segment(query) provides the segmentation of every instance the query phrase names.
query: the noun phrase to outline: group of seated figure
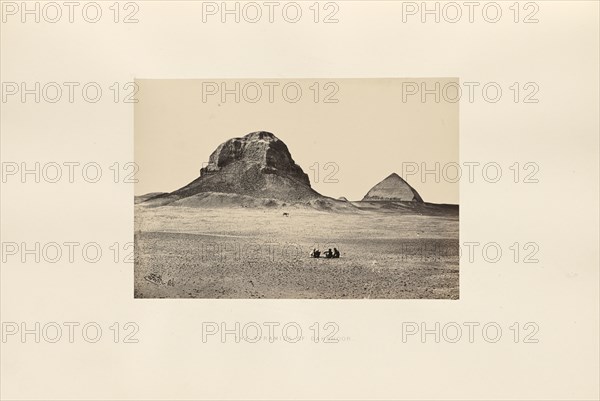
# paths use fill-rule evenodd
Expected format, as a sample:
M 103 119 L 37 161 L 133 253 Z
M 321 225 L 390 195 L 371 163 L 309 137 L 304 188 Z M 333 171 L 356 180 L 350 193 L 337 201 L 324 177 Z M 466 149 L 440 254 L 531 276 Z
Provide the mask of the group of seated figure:
M 330 247 L 329 249 L 322 254 L 326 258 L 339 258 L 340 256 L 340 252 L 336 249 L 338 248 L 333 248 L 333 252 Z M 321 253 L 318 249 L 313 249 L 310 254 L 311 257 L 315 258 L 319 258 L 321 257 Z

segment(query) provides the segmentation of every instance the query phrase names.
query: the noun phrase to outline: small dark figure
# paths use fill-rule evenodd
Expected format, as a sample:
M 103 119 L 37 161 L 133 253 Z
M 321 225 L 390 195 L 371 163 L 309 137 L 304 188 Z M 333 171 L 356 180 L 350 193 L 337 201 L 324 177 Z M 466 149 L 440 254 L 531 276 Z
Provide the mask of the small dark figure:
M 316 256 L 317 250 L 315 249 L 313 249 L 310 254 L 310 257 L 314 258 L 318 256 Z
M 331 248 L 329 248 L 329 250 L 324 253 L 325 257 L 328 258 L 332 258 L 333 254 Z
M 333 254 L 333 258 L 339 258 L 340 256 L 340 252 L 336 249 L 338 248 L 334 248 Z

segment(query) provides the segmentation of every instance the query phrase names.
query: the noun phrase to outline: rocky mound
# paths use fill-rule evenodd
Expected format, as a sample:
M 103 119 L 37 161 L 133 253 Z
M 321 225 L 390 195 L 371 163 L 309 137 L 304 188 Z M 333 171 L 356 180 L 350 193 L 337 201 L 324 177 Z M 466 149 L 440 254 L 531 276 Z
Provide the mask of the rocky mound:
M 423 202 L 423 200 L 414 188 L 413 188 L 396 173 L 393 173 L 376 185 L 366 194 L 362 201 L 382 201 L 405 202 Z
M 199 177 L 187 185 L 171 193 L 159 196 L 150 200 L 156 201 L 162 198 L 167 198 L 171 201 L 189 197 L 203 193 L 225 193 L 262 198 L 276 199 L 287 202 L 309 202 L 313 200 L 325 198 L 311 188 L 309 177 L 294 161 L 285 143 L 269 132 L 260 131 L 251 133 L 243 137 L 231 139 L 223 143 L 210 155 L 208 165 L 202 169 Z

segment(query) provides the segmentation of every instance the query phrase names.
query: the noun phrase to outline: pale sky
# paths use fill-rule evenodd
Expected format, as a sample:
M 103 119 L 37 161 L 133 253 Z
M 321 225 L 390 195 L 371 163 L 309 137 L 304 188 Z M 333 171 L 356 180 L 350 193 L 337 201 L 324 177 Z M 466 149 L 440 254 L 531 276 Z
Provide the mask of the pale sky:
M 424 81 L 428 89 L 459 81 L 449 78 L 416 79 L 351 79 L 149 80 L 138 80 L 139 90 L 135 107 L 135 160 L 140 168 L 136 176 L 139 180 L 135 187 L 135 195 L 151 192 L 170 192 L 183 186 L 198 177 L 200 169 L 218 145 L 227 140 L 260 130 L 272 132 L 287 145 L 293 158 L 310 177 L 312 187 L 323 195 L 359 200 L 375 185 L 394 171 L 415 188 L 426 202 L 441 203 L 459 203 L 458 185 L 441 177 L 438 183 L 433 173 L 422 179 L 420 168 L 435 170 L 436 161 L 440 166 L 440 172 L 445 165 L 459 162 L 458 104 L 445 101 L 443 96 L 438 104 L 430 94 L 423 103 L 419 93 L 403 98 L 403 90 L 418 88 Z M 239 82 L 239 104 L 232 93 L 221 99 L 222 84 L 236 92 L 235 82 Z M 408 163 L 419 168 L 415 175 L 402 174 Z M 325 104 L 326 95 L 339 102 Z M 293 103 L 298 89 L 302 90 L 297 102 Z M 282 89 L 287 84 L 287 93 Z M 272 88 L 272 103 L 269 97 Z

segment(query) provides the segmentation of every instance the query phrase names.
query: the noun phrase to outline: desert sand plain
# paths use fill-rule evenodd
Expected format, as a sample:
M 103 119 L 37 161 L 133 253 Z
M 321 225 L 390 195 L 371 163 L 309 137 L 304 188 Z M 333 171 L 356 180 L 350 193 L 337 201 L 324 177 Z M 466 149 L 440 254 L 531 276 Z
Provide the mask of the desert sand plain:
M 279 298 L 302 299 L 459 299 L 459 230 L 458 207 L 447 208 L 434 206 L 427 210 L 399 206 L 389 211 L 371 202 L 372 207 L 342 212 L 323 211 L 292 206 L 268 208 L 223 207 L 205 208 L 174 206 L 149 207 L 144 204 L 135 204 L 135 298 Z M 314 247 L 323 251 L 335 247 L 341 251 L 340 259 L 310 258 L 309 253 Z

